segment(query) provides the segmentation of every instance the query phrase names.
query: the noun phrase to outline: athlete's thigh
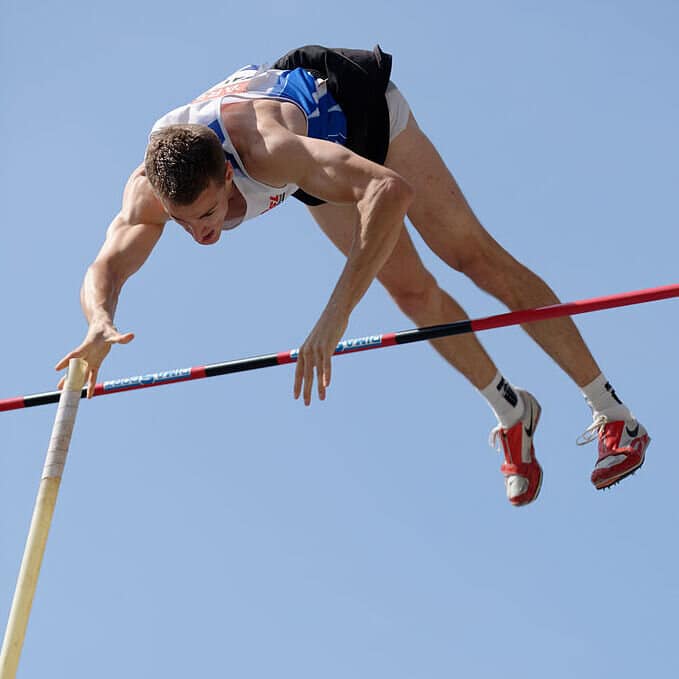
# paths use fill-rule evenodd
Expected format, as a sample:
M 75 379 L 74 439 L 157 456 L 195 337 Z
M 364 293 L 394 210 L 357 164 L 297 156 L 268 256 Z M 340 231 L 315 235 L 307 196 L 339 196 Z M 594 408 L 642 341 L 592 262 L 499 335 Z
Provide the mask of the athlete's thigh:
M 409 218 L 427 243 L 435 252 L 452 266 L 459 268 L 466 251 L 471 249 L 488 248 L 500 248 L 481 225 L 468 204 L 457 183 L 433 144 L 421 130 L 411 113 L 406 129 L 391 142 L 385 164 L 405 178 L 416 189 L 415 199 L 408 212 Z
M 347 256 L 353 240 L 358 217 L 356 208 L 352 205 L 335 205 L 327 203 L 319 206 L 308 207 L 310 213 L 325 234 L 344 255 Z
M 404 225 L 402 225 L 399 237 L 392 252 L 376 277 L 393 295 L 404 294 L 418 291 L 430 281 L 431 275 L 425 268 Z M 354 205 L 336 205 L 326 204 L 308 209 L 328 238 L 347 256 L 351 247 L 358 222 L 358 211 Z

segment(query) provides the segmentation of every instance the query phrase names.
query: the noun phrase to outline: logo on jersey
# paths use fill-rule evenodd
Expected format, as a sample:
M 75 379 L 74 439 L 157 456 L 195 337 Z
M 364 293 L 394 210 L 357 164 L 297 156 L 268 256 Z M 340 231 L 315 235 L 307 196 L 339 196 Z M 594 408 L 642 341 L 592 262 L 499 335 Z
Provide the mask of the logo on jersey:
M 198 103 L 212 99 L 219 98 L 232 94 L 242 93 L 247 91 L 249 85 L 246 79 L 244 81 L 227 84 L 221 83 L 215 86 L 195 99 L 192 103 Z
M 284 201 L 285 197 L 285 192 L 278 194 L 269 196 L 269 206 L 267 209 L 267 211 L 272 209 L 280 204 Z

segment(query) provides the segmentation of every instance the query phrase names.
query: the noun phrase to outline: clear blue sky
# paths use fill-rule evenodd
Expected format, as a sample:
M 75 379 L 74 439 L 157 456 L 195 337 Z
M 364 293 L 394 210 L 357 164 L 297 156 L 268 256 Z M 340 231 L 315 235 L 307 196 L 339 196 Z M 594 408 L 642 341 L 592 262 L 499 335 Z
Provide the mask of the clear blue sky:
M 546 475 L 537 503 L 518 511 L 506 502 L 497 454 L 485 442 L 495 419 L 482 399 L 425 344 L 338 358 L 329 399 L 308 409 L 291 399 L 293 369 L 284 367 L 105 398 L 81 405 L 19 670 L 21 678 L 234 677 L 258 679 L 360 679 L 672 677 L 679 674 L 676 644 L 679 595 L 676 407 L 678 302 L 668 301 L 579 317 L 578 323 L 611 380 L 654 439 L 642 471 L 612 491 L 596 493 L 589 481 L 596 448 L 577 448 L 574 440 L 591 420 L 579 390 L 516 328 L 485 333 L 483 340 L 508 378 L 535 393 L 545 409 L 535 444 Z M 86 328 L 77 302 L 80 282 L 119 206 L 124 181 L 143 156 L 146 136 L 154 120 L 245 63 L 273 60 L 292 47 L 311 42 L 354 47 L 380 45 L 394 55 L 393 75 L 487 228 L 521 260 L 546 277 L 565 301 L 677 282 L 679 154 L 679 5 L 671 1 L 371 2 L 202 2 L 33 3 L 0 1 L 0 67 L 2 366 L 1 398 L 54 389 L 56 361 L 80 341 Z M 148 264 L 125 288 L 118 312 L 119 329 L 138 333 L 134 343 L 113 350 L 101 375 L 104 380 L 298 347 L 318 317 L 343 263 L 300 205 L 291 203 L 224 236 L 214 249 L 197 246 L 172 224 Z M 0 619 L 6 620 L 51 428 L 54 406 L 0 414 Z M 399 330 L 411 325 L 375 285 L 353 315 L 347 337 Z M 426 263 L 474 317 L 501 312 L 501 306 L 443 265 L 417 240 Z

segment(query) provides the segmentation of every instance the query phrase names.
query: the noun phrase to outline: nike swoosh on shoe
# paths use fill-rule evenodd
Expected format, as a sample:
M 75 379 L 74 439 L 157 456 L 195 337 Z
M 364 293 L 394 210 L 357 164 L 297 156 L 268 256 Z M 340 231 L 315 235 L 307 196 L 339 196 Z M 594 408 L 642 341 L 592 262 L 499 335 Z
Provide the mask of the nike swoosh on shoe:
M 530 426 L 524 426 L 524 430 L 527 436 L 530 437 L 532 436 L 534 431 L 534 427 L 533 412 L 532 403 L 530 403 L 530 409 L 531 407 L 530 416 Z
M 637 421 L 636 426 L 632 431 L 626 424 L 626 432 L 631 438 L 635 438 L 638 434 L 639 430 L 639 424 Z

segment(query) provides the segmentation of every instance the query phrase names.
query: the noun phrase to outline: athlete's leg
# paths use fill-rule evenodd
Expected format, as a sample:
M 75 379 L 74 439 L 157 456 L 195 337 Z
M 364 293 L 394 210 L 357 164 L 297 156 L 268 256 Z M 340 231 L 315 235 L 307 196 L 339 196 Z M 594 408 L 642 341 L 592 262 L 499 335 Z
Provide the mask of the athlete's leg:
M 475 336 L 470 334 L 432 340 L 432 344 L 441 355 L 471 381 L 488 401 L 502 425 L 496 430 L 505 452 L 505 463 L 502 467 L 508 499 L 515 505 L 527 504 L 536 498 L 540 490 L 542 471 L 535 457 L 532 442 L 540 411 L 538 403 L 529 393 L 513 389 L 499 372 Z M 462 308 L 445 292 L 440 288 L 432 275 L 424 266 L 414 247 L 407 230 L 403 227 L 398 241 L 389 258 L 379 273 L 378 278 L 398 305 L 418 326 L 436 325 L 468 318 Z M 354 236 L 358 218 L 355 206 L 324 205 L 309 209 L 319 225 L 341 251 L 348 254 Z
M 452 267 L 464 273 L 480 287 L 500 300 L 513 310 L 558 303 L 558 298 L 545 282 L 506 252 L 484 229 L 470 208 L 451 174 L 433 145 L 410 114 L 406 128 L 391 142 L 386 164 L 407 179 L 416 190 L 416 197 L 407 215 L 431 248 Z M 605 488 L 618 482 L 643 465 L 650 438 L 624 403 L 620 401 L 599 368 L 572 320 L 568 317 L 523 326 L 536 341 L 580 387 L 593 411 L 594 422 L 587 432 L 598 438 L 599 455 L 591 480 L 597 488 Z M 531 500 L 531 487 L 535 487 L 528 475 L 519 471 L 518 476 L 506 475 L 512 469 L 507 450 L 514 447 L 511 438 L 514 431 L 519 431 L 519 425 L 503 430 L 507 464 L 503 470 L 507 477 L 507 490 L 510 501 L 523 503 Z M 513 491 L 516 478 L 521 485 L 528 482 L 528 491 Z M 517 435 L 516 448 L 520 445 Z
M 404 313 L 418 326 L 424 326 L 448 323 L 468 318 L 463 309 L 445 292 L 440 288 L 432 275 L 424 266 L 404 226 L 390 257 L 378 274 L 378 279 Z M 497 369 L 475 336 L 470 334 L 432 340 L 432 344 L 445 360 L 456 368 L 479 389 L 486 387 L 496 374 Z M 350 248 L 356 228 L 358 216 L 355 206 L 325 205 L 309 208 L 312 215 L 322 229 L 335 245 L 346 255 Z
M 399 173 L 411 183 L 416 191 L 416 198 L 407 215 L 432 250 L 453 268 L 465 274 L 478 286 L 491 294 L 513 310 L 522 309 L 559 303 L 558 298 L 542 279 L 517 261 L 486 232 L 468 205 L 456 182 L 433 145 L 420 129 L 411 114 L 405 130 L 392 141 L 385 164 Z M 588 385 L 601 372 L 571 318 L 562 318 L 523 326 L 535 340 L 579 386 Z

